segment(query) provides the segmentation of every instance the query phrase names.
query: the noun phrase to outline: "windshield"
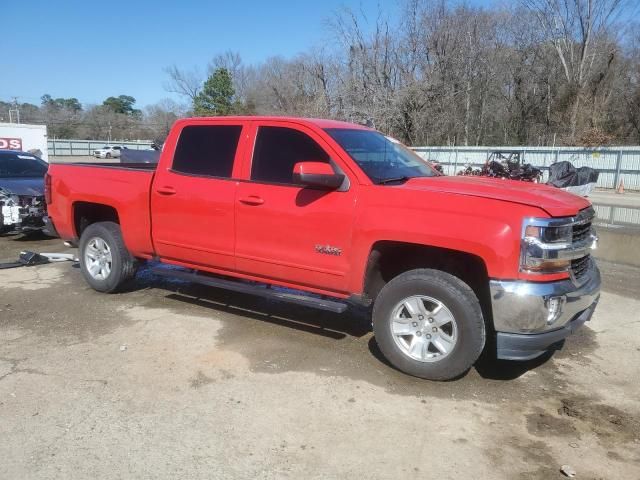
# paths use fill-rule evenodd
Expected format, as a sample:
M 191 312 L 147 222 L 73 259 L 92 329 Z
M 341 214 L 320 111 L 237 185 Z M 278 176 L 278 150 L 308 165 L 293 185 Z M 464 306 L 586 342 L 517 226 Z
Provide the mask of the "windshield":
M 416 154 L 400 143 L 393 141 L 376 131 L 355 129 L 326 129 L 327 133 L 346 151 L 374 183 L 382 183 L 395 180 L 399 181 L 415 177 L 423 177 L 435 176 L 439 174 Z
M 0 177 L 9 178 L 43 177 L 47 171 L 47 166 L 45 162 L 33 156 L 24 154 L 0 152 Z

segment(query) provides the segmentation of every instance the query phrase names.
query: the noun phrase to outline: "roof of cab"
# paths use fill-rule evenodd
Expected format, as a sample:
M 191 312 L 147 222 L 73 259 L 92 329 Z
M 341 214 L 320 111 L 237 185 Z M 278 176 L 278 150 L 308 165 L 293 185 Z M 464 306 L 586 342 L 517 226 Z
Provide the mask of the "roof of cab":
M 285 121 L 302 124 L 312 125 L 322 129 L 332 128 L 351 129 L 371 130 L 371 128 L 362 125 L 336 120 L 298 117 L 274 116 L 217 116 L 215 117 L 192 117 L 183 119 L 178 121 L 189 123 L 193 121 L 208 121 L 215 120 L 228 122 L 229 121 L 277 121 Z

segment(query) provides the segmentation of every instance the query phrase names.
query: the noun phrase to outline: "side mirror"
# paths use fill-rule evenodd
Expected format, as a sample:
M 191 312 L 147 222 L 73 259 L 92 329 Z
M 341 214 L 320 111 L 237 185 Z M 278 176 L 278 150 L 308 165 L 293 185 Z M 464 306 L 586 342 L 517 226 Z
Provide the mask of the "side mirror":
M 308 161 L 304 162 L 299 162 L 295 164 L 293 172 L 293 182 L 302 185 L 309 187 L 322 189 L 333 190 L 338 188 L 344 183 L 344 175 L 335 173 L 331 165 L 327 163 L 319 162 Z

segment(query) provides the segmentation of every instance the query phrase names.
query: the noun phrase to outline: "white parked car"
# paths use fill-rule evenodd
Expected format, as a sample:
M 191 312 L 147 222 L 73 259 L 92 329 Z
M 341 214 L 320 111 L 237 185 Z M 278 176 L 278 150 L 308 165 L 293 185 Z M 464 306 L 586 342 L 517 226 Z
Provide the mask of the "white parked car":
M 97 158 L 119 158 L 121 155 L 121 151 L 127 147 L 119 146 L 105 146 L 101 148 L 94 150 L 94 156 Z

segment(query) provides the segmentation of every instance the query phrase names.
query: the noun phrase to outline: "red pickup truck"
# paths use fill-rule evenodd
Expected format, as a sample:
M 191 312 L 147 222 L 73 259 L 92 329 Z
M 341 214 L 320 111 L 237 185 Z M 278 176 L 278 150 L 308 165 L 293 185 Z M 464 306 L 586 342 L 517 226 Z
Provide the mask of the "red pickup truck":
M 485 348 L 494 350 L 499 359 L 524 360 L 537 357 L 556 345 L 591 317 L 599 298 L 600 274 L 590 253 L 597 240 L 590 226 L 595 212 L 587 200 L 551 187 L 505 180 L 443 176 L 404 146 L 374 130 L 349 123 L 327 120 L 260 117 L 222 117 L 179 120 L 171 130 L 157 164 L 51 164 L 45 181 L 50 222 L 63 239 L 78 242 L 81 270 L 87 282 L 99 292 L 115 292 L 132 278 L 140 261 L 157 260 L 156 272 L 196 282 L 342 312 L 350 302 L 372 307 L 373 332 L 380 349 L 393 365 L 408 374 L 430 379 L 452 379 L 469 369 Z M 186 268 L 161 268 L 164 263 Z

